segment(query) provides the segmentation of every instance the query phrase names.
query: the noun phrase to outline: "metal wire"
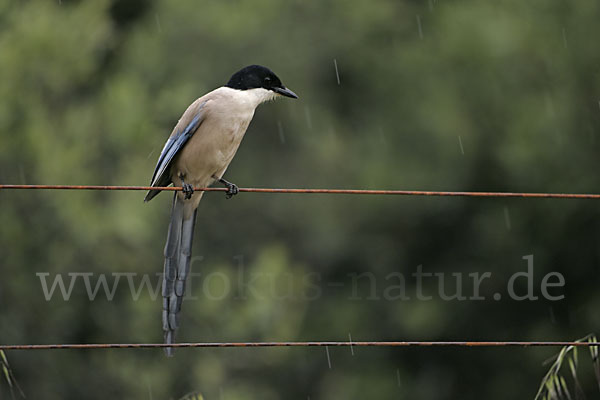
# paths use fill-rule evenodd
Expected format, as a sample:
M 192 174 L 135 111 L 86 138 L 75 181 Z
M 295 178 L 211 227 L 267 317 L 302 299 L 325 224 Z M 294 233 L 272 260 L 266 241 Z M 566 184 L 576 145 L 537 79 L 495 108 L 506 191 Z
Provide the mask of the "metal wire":
M 216 342 L 194 343 L 176 343 L 172 344 L 156 343 L 86 344 L 37 344 L 15 345 L 0 345 L 0 350 L 42 350 L 65 349 L 107 349 L 130 348 L 161 348 L 170 347 L 175 348 L 260 347 L 322 347 L 326 346 L 337 347 L 431 347 L 435 346 L 458 347 L 527 347 L 576 346 L 581 347 L 600 346 L 599 342 L 569 341 L 356 341 L 341 342 L 337 341 L 313 341 L 309 342 Z M 301 194 L 336 194 L 369 195 L 437 196 L 472 197 L 527 198 L 595 199 L 600 199 L 600 194 L 539 193 L 505 192 L 426 191 L 390 190 L 323 189 L 292 189 L 270 188 L 239 188 L 239 192 L 272 193 Z M 182 187 L 119 186 L 91 185 L 22 185 L 0 184 L 0 190 L 13 189 L 38 190 L 118 190 L 141 191 L 155 190 L 172 191 L 183 191 Z M 227 188 L 193 188 L 197 191 L 218 192 L 227 192 Z
M 239 188 L 239 192 L 272 193 L 299 194 L 339 194 L 362 195 L 390 195 L 413 196 L 442 196 L 465 197 L 486 197 L 509 198 L 550 198 L 573 199 L 600 199 L 600 194 L 543 193 L 499 192 L 477 192 L 455 191 L 420 191 L 398 190 L 374 190 L 340 189 L 294 189 L 272 188 Z M 12 189 L 63 190 L 118 190 L 141 191 L 155 190 L 172 191 L 183 191 L 182 187 L 119 186 L 87 185 L 20 185 L 0 184 L 0 190 Z M 195 188 L 196 191 L 217 192 L 223 192 L 228 190 L 225 188 Z
M 310 341 L 308 342 L 211 342 L 189 343 L 175 343 L 171 344 L 157 343 L 91 344 L 37 344 L 15 345 L 0 345 L 0 350 L 44 350 L 67 349 L 92 349 L 147 348 L 163 348 L 167 347 L 178 348 L 206 348 L 231 347 L 235 348 L 244 347 L 323 347 L 327 346 L 336 347 L 510 347 L 554 347 L 574 346 L 581 347 L 600 346 L 600 342 L 572 341 L 355 341 Z

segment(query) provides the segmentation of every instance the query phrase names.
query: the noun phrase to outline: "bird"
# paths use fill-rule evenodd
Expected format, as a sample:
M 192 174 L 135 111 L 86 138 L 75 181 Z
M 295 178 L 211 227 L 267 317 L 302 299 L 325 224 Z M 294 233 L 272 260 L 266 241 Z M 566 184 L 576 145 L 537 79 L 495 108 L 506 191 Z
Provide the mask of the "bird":
M 294 92 L 284 86 L 279 78 L 269 68 L 259 65 L 249 65 L 234 73 L 226 84 L 195 100 L 185 111 L 173 129 L 161 152 L 151 180 L 150 187 L 165 187 L 172 184 L 183 189 L 174 193 L 170 222 L 164 252 L 164 274 L 162 284 L 163 307 L 162 312 L 162 326 L 165 344 L 173 344 L 179 324 L 179 317 L 187 278 L 189 274 L 192 245 L 197 209 L 204 192 L 194 191 L 194 187 L 208 187 L 218 182 L 227 188 L 226 198 L 230 198 L 239 192 L 238 186 L 222 178 L 235 155 L 256 110 L 260 104 L 280 97 L 299 98 Z M 161 189 L 150 189 L 143 200 L 147 203 L 159 193 Z M 166 356 L 173 356 L 173 347 L 165 347 Z

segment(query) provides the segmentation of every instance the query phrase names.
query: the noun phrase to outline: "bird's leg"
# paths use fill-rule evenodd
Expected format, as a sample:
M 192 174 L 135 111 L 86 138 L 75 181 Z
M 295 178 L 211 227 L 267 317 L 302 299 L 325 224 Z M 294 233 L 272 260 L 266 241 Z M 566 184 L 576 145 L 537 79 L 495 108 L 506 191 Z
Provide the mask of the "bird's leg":
M 226 198 L 228 199 L 235 195 L 239 193 L 239 191 L 238 186 L 222 178 L 219 178 L 218 181 L 222 184 L 227 187 Z
M 179 175 L 179 177 L 182 183 L 182 186 L 184 195 L 184 199 L 187 200 L 191 198 L 194 192 L 194 189 L 192 185 L 185 182 L 184 179 L 183 175 Z

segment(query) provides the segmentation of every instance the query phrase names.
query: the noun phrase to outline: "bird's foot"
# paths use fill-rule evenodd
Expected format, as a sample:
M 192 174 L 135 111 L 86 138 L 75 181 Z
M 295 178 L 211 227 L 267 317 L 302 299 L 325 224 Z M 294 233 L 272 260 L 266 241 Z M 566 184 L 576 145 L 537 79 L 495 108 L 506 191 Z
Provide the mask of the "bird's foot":
M 220 177 L 219 182 L 226 186 L 227 189 L 226 194 L 226 199 L 229 199 L 240 192 L 238 186 L 230 182 L 229 182 L 222 178 L 221 179 Z
M 228 185 L 228 189 L 226 193 L 226 199 L 228 199 L 235 195 L 236 195 L 239 193 L 239 189 L 237 185 L 231 183 L 229 187 Z
M 194 193 L 194 189 L 192 185 L 184 182 L 182 182 L 183 191 L 184 195 L 184 199 L 187 200 L 191 198 Z

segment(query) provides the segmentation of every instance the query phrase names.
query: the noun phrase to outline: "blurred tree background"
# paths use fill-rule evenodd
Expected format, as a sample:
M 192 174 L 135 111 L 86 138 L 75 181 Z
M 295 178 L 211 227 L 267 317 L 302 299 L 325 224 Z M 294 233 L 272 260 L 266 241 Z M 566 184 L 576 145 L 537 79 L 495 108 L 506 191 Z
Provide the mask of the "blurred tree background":
M 308 1 L 230 0 L 216 2 L 139 0 L 53 1 L 1 0 L 0 5 L 0 183 L 147 185 L 163 143 L 182 112 L 195 98 L 225 83 L 233 72 L 253 62 L 271 67 L 301 99 L 261 105 L 225 178 L 243 187 L 287 187 L 566 192 L 598 192 L 600 133 L 600 53 L 598 49 L 600 3 L 557 0 L 447 1 Z M 241 194 L 231 201 L 211 192 L 201 203 L 196 231 L 191 296 L 184 304 L 178 341 L 319 340 L 394 340 L 569 340 L 599 331 L 600 209 L 596 201 Z M 546 367 L 541 364 L 559 349 L 354 348 L 285 348 L 277 349 L 185 349 L 168 360 L 160 350 L 10 351 L 6 354 L 27 397 L 48 399 L 177 398 L 196 390 L 207 399 L 480 399 L 533 398 Z M 0 192 L 0 342 L 5 343 L 104 343 L 161 341 L 161 301 L 144 289 L 135 300 L 123 276 L 111 301 L 101 292 L 91 301 L 80 277 L 68 302 L 58 292 L 47 302 L 37 273 L 46 273 L 49 286 L 59 273 L 69 286 L 69 273 L 91 273 L 92 289 L 102 273 L 112 289 L 115 274 L 130 273 L 136 286 L 146 274 L 155 288 L 162 265 L 171 194 L 143 205 L 141 192 L 15 191 Z M 443 301 L 435 278 L 425 280 L 423 292 L 434 297 L 427 301 L 415 298 L 417 266 L 427 273 L 443 273 L 446 293 L 456 293 L 454 274 L 462 274 L 463 295 L 474 295 L 469 272 L 493 273 L 480 287 L 485 300 Z M 505 295 L 509 277 L 528 268 L 523 256 L 534 255 L 534 288 L 538 301 L 516 301 Z M 539 295 L 542 277 L 553 270 L 564 275 L 565 287 L 551 290 L 563 300 L 549 301 Z M 399 272 L 404 276 L 407 299 L 399 298 Z M 523 294 L 528 286 L 520 279 L 516 291 Z M 3 382 L 0 397 L 9 393 Z

